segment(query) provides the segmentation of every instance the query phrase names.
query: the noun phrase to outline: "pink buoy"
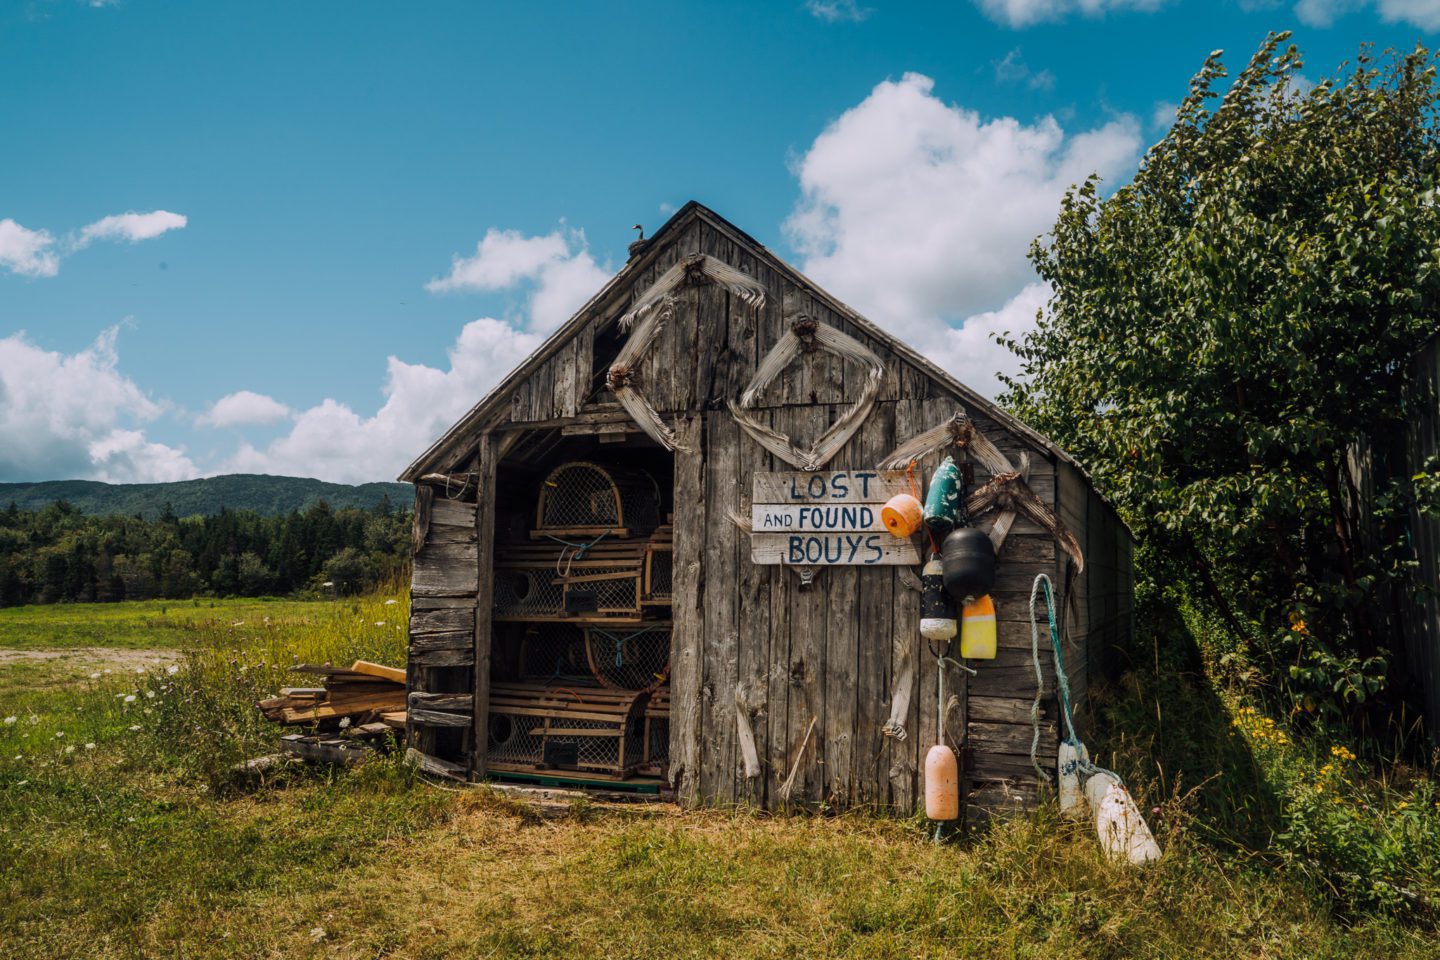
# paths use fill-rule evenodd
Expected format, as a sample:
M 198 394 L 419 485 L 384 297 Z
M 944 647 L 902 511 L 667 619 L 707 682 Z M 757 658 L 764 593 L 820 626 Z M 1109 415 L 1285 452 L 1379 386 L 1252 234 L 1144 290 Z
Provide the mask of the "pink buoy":
M 926 817 L 936 821 L 951 821 L 959 818 L 958 764 L 954 751 L 948 746 L 937 744 L 930 749 L 925 759 L 925 789 Z

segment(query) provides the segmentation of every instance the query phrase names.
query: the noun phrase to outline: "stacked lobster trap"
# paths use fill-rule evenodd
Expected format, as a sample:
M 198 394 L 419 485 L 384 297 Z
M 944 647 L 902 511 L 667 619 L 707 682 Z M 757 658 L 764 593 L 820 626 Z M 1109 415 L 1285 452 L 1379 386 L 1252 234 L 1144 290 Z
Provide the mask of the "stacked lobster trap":
M 528 539 L 495 545 L 493 671 L 488 728 L 488 768 L 499 773 L 519 773 L 621 780 L 634 776 L 665 776 L 668 749 L 668 688 L 671 640 L 672 525 L 663 511 L 663 491 L 648 472 L 578 460 L 556 467 L 540 486 Z

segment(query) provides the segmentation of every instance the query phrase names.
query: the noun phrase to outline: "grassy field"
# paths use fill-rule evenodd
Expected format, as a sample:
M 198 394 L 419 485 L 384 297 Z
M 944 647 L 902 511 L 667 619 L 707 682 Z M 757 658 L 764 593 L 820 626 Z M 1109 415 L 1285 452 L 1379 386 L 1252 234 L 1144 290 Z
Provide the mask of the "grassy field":
M 261 721 L 250 703 L 281 685 L 292 660 L 401 659 L 403 596 L 320 603 L 201 602 L 199 606 L 145 604 L 4 611 L 4 647 L 42 653 L 79 645 L 91 659 L 0 659 L 0 956 L 7 957 L 808 957 L 1435 957 L 1440 946 L 1429 918 L 1381 897 L 1364 897 L 1288 845 L 1255 839 L 1304 826 L 1333 840 L 1335 825 L 1291 817 L 1277 796 L 1303 787 L 1331 809 L 1368 832 L 1351 840 L 1391 844 L 1406 873 L 1383 876 L 1412 884 L 1436 881 L 1433 794 L 1425 777 L 1378 785 L 1358 771 L 1319 774 L 1322 745 L 1302 745 L 1224 700 L 1182 668 L 1122 683 L 1107 714 L 1128 733 L 1104 758 L 1120 765 L 1148 806 L 1168 855 L 1153 869 L 1135 873 L 1105 864 L 1089 831 L 1039 812 L 978 833 L 963 843 L 934 844 L 920 823 L 853 815 L 829 818 L 576 804 L 560 818 L 545 818 L 487 791 L 433 786 L 393 759 L 345 772 L 301 769 L 262 789 L 242 789 L 226 774 L 229 763 L 272 750 L 277 730 Z M 142 635 L 163 637 L 162 656 L 121 667 L 99 646 L 134 657 Z M 1172 762 L 1177 736 L 1191 741 L 1185 760 Z M 89 613 L 103 616 L 106 628 L 87 628 Z

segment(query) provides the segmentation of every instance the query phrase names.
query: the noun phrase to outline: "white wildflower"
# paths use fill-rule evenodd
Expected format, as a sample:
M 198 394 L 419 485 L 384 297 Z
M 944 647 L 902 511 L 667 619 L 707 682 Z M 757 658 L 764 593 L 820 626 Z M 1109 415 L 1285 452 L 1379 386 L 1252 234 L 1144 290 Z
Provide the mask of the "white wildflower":
M 135 823 L 136 821 L 137 820 L 133 817 L 128 817 L 127 820 L 128 823 Z
M 111 669 L 107 668 L 103 670 L 103 674 L 108 675 L 112 673 L 113 672 Z
M 394 605 L 399 602 L 394 598 L 385 600 L 385 605 L 389 606 L 390 605 Z
M 28 718 L 30 725 L 38 725 L 40 719 L 37 715 L 31 714 Z
M 101 678 L 102 674 L 97 671 L 89 674 L 89 679 L 93 679 L 92 680 Z
M 96 744 L 93 742 L 87 742 L 83 747 L 88 751 L 96 749 Z
M 138 724 L 134 724 L 127 728 L 129 732 L 138 732 L 143 728 Z
M 76 749 L 74 745 L 69 745 L 64 749 L 65 754 L 69 755 L 74 753 Z
M 317 926 L 312 928 L 309 932 L 312 941 L 317 942 L 323 941 L 326 937 L 327 933 L 323 927 Z
M 143 667 L 136 667 L 134 672 L 138 675 L 143 675 L 145 671 Z
M 348 728 L 351 724 L 351 717 L 345 717 L 340 720 L 339 726 L 342 730 Z
M 12 715 L 6 717 L 3 722 L 6 726 L 13 725 L 18 722 L 18 716 Z
M 240 621 L 236 621 L 232 623 L 232 628 L 239 627 L 244 625 L 245 621 L 241 620 Z
M 137 697 L 133 694 L 123 696 L 123 702 L 128 704 L 136 701 Z
M 146 697 L 153 700 L 156 696 L 155 690 L 146 690 Z
M 378 621 L 373 624 L 378 627 L 382 627 L 386 625 L 386 621 Z
M 64 738 L 65 734 L 64 731 L 58 731 L 54 734 L 56 739 Z
M 172 675 L 178 674 L 180 668 L 176 665 L 171 665 L 167 667 L 166 672 L 167 674 Z

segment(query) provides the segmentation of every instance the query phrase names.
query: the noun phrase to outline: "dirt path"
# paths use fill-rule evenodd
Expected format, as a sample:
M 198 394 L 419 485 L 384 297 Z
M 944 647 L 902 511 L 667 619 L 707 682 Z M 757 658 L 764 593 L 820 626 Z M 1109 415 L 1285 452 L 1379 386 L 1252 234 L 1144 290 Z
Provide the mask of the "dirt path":
M 179 651 L 163 649 L 139 649 L 96 647 L 57 648 L 26 650 L 0 648 L 0 665 L 21 662 L 73 661 L 79 663 L 121 667 L 134 669 L 169 665 L 179 660 L 182 655 Z

